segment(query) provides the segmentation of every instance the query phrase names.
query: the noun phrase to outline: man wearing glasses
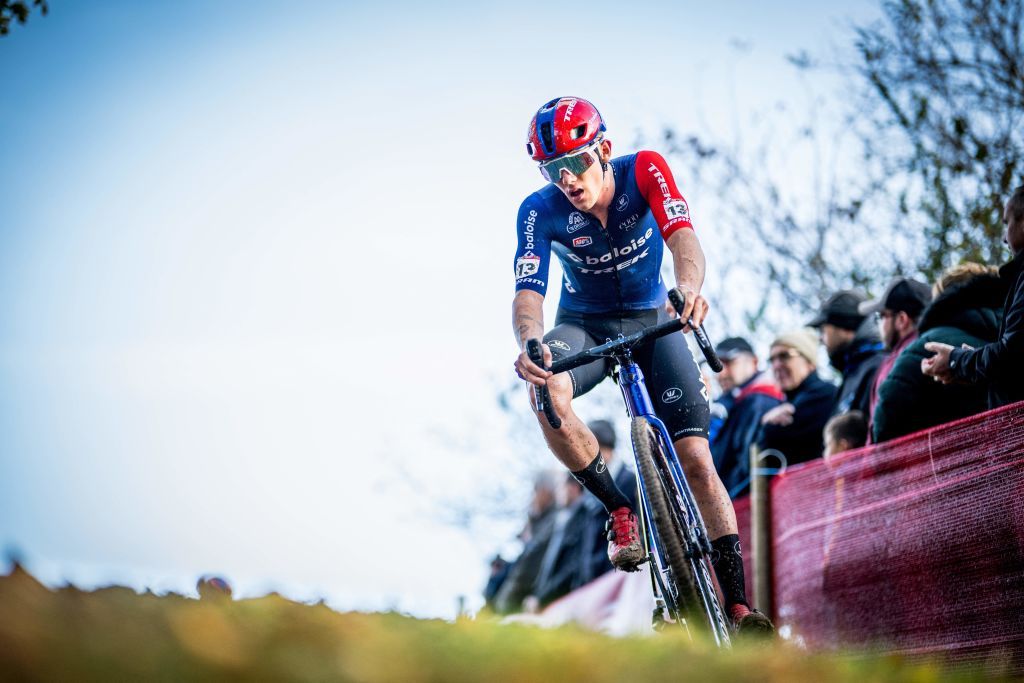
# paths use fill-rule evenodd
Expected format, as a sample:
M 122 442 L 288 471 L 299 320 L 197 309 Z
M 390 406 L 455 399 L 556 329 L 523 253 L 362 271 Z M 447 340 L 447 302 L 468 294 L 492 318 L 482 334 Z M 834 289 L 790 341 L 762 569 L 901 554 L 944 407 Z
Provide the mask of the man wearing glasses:
M 784 393 L 787 401 L 766 413 L 762 420 L 763 425 L 758 444 L 762 450 L 772 449 L 781 452 L 789 466 L 821 457 L 823 447 L 823 429 L 831 414 L 836 394 L 836 387 L 819 376 L 817 372 L 818 341 L 813 332 L 806 329 L 798 329 L 779 336 L 770 344 L 769 363 L 777 384 Z
M 871 442 L 872 428 L 880 387 L 891 371 L 901 352 L 918 338 L 918 323 L 924 310 L 930 302 L 932 297 L 930 287 L 926 284 L 906 277 L 898 277 L 892 280 L 881 297 L 875 301 L 866 301 L 859 304 L 858 311 L 865 316 L 874 315 L 878 323 L 880 335 L 885 349 L 888 353 L 881 362 L 875 376 L 870 396 L 868 423 L 868 438 Z
M 542 418 L 538 422 L 553 453 L 609 512 L 609 559 L 618 569 L 635 570 L 644 556 L 636 518 L 629 500 L 615 484 L 600 454 L 596 438 L 571 408 L 571 400 L 595 387 L 609 372 L 611 360 L 599 360 L 555 377 L 531 361 L 525 350 L 528 339 L 543 340 L 544 365 L 622 334 L 628 335 L 667 319 L 665 286 L 659 273 L 665 244 L 673 258 L 675 283 L 686 300 L 681 316 L 701 324 L 709 306 L 700 294 L 705 268 L 704 254 L 691 224 L 688 206 L 662 156 L 649 150 L 613 159 L 603 119 L 594 105 L 582 98 L 564 97 L 545 103 L 531 119 L 526 149 L 549 184 L 527 197 L 520 207 L 517 223 L 518 247 L 514 261 L 516 292 L 513 304 L 514 331 L 521 350 L 515 364 L 518 375 L 532 385 L 549 387 L 552 402 L 564 424 L 556 431 Z M 742 561 L 734 511 L 727 493 L 714 468 L 708 444 L 709 402 L 698 367 L 682 335 L 669 335 L 635 353 L 656 411 L 668 428 L 712 540 L 715 569 L 729 615 L 741 631 L 769 631 L 772 627 L 766 616 L 751 610 L 745 594 Z M 555 327 L 545 335 L 542 310 L 551 252 L 558 257 L 564 275 Z

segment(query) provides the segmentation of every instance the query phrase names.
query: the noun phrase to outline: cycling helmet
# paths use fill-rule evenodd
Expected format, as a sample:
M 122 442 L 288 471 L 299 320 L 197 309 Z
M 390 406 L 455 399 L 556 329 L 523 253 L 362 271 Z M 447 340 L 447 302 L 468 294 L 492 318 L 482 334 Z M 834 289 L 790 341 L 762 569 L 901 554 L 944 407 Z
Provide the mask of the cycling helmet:
M 593 142 L 606 128 L 603 119 L 595 106 L 585 99 L 573 97 L 563 97 L 551 100 L 542 106 L 532 118 L 528 132 L 527 151 L 534 160 L 540 162 L 549 160 L 585 147 Z

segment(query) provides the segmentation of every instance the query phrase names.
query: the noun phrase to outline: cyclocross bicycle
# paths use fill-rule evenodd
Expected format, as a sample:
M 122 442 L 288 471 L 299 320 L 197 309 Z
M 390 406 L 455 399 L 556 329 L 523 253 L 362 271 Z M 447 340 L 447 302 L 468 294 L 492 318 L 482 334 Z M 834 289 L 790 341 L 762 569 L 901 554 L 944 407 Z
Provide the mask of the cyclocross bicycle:
M 676 318 L 628 336 L 623 336 L 555 362 L 547 369 L 555 375 L 603 358 L 612 358 L 617 366 L 617 379 L 631 419 L 631 439 L 637 466 L 640 507 L 638 511 L 646 557 L 641 563 L 649 563 L 656 608 L 653 615 L 655 629 L 674 622 L 693 635 L 690 629 L 710 633 L 719 647 L 730 647 L 729 628 L 708 568 L 711 546 L 707 531 L 664 423 L 656 416 L 640 369 L 633 359 L 633 349 L 660 337 L 679 332 L 689 324 L 712 370 L 719 372 L 722 366 L 702 326 L 693 327 L 692 322 Z M 543 412 L 553 428 L 560 429 L 561 421 L 555 412 L 546 387 L 540 387 L 536 394 L 537 411 Z M 529 340 L 527 350 L 534 363 L 543 368 L 542 350 L 538 340 Z M 681 313 L 684 300 L 674 288 L 668 293 L 673 306 Z

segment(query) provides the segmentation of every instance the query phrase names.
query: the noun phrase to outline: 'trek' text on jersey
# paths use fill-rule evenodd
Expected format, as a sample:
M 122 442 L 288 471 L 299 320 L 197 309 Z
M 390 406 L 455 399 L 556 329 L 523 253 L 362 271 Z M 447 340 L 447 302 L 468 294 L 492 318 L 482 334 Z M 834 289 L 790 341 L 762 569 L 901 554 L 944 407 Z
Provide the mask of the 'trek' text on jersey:
M 657 152 L 643 151 L 611 160 L 610 169 L 615 179 L 615 192 L 605 227 L 592 215 L 578 211 L 555 185 L 550 184 L 527 197 L 520 207 L 518 221 L 518 247 L 515 259 L 516 290 L 528 289 L 546 294 L 551 252 L 558 257 L 565 275 L 559 305 L 569 310 L 581 312 L 606 312 L 618 310 L 642 310 L 662 306 L 666 297 L 666 289 L 660 275 L 664 243 L 676 230 L 692 227 L 686 201 L 679 192 L 666 162 Z M 656 229 L 663 239 L 654 239 Z

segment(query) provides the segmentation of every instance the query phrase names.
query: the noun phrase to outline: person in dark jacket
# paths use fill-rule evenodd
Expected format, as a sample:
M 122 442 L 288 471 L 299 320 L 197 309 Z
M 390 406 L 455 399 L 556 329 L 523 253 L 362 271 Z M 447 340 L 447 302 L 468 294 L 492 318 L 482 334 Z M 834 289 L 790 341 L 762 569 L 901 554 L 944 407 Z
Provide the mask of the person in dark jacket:
M 922 361 L 921 371 L 943 383 L 961 382 L 982 384 L 987 387 L 989 408 L 994 408 L 1024 399 L 1024 185 L 1016 189 L 1004 208 L 1003 221 L 1006 226 L 1005 240 L 1015 257 L 1000 269 L 1000 277 L 1007 286 L 1003 319 L 1000 325 L 997 340 L 974 349 L 955 348 L 951 345 L 930 341 L 925 348 L 936 355 Z
M 730 409 L 719 431 L 711 442 L 711 451 L 716 469 L 731 498 L 735 498 L 746 493 L 749 487 L 749 451 L 758 434 L 764 414 L 782 403 L 784 396 L 770 379 L 758 371 L 758 360 L 749 342 L 739 337 L 730 337 L 719 343 L 715 350 L 722 362 L 723 369 L 718 375 L 718 383 L 730 398 Z
M 836 293 L 827 299 L 816 317 L 808 325 L 820 330 L 821 339 L 826 348 L 832 366 L 843 376 L 832 411 L 833 416 L 851 410 L 858 410 L 866 415 L 870 414 L 870 400 L 874 377 L 884 357 L 884 350 L 874 321 L 859 312 L 859 305 L 867 299 L 859 292 L 845 290 Z
M 835 401 L 836 387 L 818 376 L 816 369 L 817 339 L 812 331 L 798 330 L 780 336 L 771 345 L 769 359 L 777 384 L 786 396 L 786 402 L 769 411 L 762 419 L 762 429 L 757 443 L 761 450 L 773 449 L 782 453 L 789 465 L 800 463 L 820 457 L 823 449 L 823 429 L 830 416 Z
M 533 496 L 530 503 L 527 523 L 520 537 L 525 545 L 520 555 L 510 566 L 506 577 L 496 591 L 493 602 L 496 610 L 500 613 L 510 613 L 522 611 L 524 599 L 531 594 L 544 556 L 552 537 L 557 506 L 556 501 L 562 478 L 558 473 L 547 471 L 541 473 L 535 478 Z
M 866 416 L 870 427 L 873 423 L 880 387 L 905 349 L 918 338 L 918 327 L 921 315 L 932 298 L 931 288 L 923 283 L 906 277 L 897 277 L 890 282 L 883 294 L 878 300 L 861 303 L 858 311 L 865 316 L 876 316 L 880 334 L 886 353 L 875 374 L 870 395 L 870 413 Z M 870 440 L 871 432 L 867 434 Z
M 531 612 L 542 608 L 568 593 L 580 584 L 581 559 L 580 542 L 587 525 L 588 514 L 583 502 L 584 489 L 570 473 L 566 473 L 558 501 L 550 541 L 542 558 L 531 596 L 524 600 L 524 607 Z
M 964 264 L 948 270 L 936 285 L 936 298 L 922 314 L 918 328 L 919 337 L 898 357 L 891 371 L 879 388 L 876 408 L 872 425 L 873 441 L 878 443 L 984 411 L 987 407 L 987 391 L 982 385 L 942 384 L 921 373 L 921 361 L 932 355 L 924 348 L 928 342 L 938 342 L 957 347 L 966 344 L 972 347 L 982 346 L 998 338 L 1005 288 L 994 267 L 989 271 L 979 264 Z

